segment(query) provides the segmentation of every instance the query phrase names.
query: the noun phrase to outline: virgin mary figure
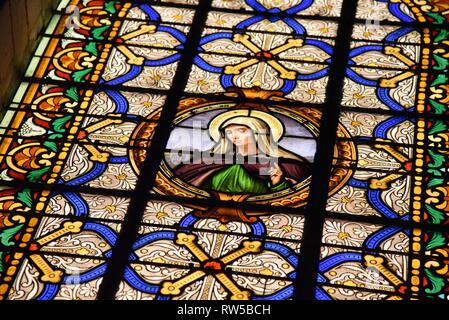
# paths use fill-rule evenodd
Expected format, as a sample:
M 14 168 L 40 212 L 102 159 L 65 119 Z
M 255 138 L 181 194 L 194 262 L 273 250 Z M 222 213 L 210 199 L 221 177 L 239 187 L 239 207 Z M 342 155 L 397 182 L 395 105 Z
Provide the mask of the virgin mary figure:
M 286 189 L 304 180 L 310 176 L 310 168 L 307 160 L 298 155 L 284 149 L 278 145 L 278 141 L 282 138 L 284 129 L 280 120 L 264 111 L 256 110 L 245 110 L 239 109 L 225 112 L 215 117 L 209 124 L 209 134 L 216 143 L 214 147 L 204 153 L 201 160 L 179 165 L 175 170 L 175 174 L 184 181 L 196 187 L 206 190 L 230 194 L 245 194 L 255 195 L 273 193 Z M 204 154 L 209 154 L 214 161 L 205 161 Z

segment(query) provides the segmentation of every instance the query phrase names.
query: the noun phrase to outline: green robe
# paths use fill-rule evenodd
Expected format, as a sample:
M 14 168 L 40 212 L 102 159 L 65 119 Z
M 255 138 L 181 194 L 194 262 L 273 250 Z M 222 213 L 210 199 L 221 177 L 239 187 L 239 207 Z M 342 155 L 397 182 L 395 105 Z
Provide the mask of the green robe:
M 234 164 L 216 173 L 205 182 L 204 188 L 224 193 L 241 194 L 263 194 L 280 191 L 289 187 L 285 181 L 273 187 L 270 182 L 265 182 L 250 175 L 241 164 Z

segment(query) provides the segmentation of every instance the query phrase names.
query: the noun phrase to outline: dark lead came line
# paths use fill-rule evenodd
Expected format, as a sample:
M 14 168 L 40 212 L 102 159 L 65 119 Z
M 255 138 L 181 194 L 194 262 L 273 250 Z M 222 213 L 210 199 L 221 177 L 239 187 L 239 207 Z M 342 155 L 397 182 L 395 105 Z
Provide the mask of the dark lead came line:
M 294 300 L 315 300 L 316 282 L 320 260 L 320 250 L 327 198 L 333 155 L 333 151 L 336 140 L 336 134 L 339 120 L 340 106 L 342 100 L 347 61 L 349 57 L 352 30 L 355 20 L 357 5 L 357 0 L 345 0 L 343 4 L 338 33 L 334 50 L 335 54 L 331 65 L 326 96 L 326 106 L 323 110 L 321 132 L 318 139 L 317 150 L 313 168 L 309 199 L 307 209 L 310 218 L 305 220 L 303 241 L 298 268 L 298 277 L 295 283 Z

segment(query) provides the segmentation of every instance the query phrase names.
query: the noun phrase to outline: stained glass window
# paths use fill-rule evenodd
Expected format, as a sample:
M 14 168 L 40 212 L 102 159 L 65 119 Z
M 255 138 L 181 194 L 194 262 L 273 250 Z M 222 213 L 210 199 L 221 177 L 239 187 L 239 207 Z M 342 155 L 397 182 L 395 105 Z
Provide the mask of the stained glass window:
M 448 113 L 449 72 L 449 2 L 432 0 L 231 0 L 185 0 L 138 1 L 62 0 L 46 28 L 11 104 L 4 110 L 0 127 L 0 300 L 101 299 L 136 300 L 349 300 L 448 299 L 448 235 L 449 189 L 447 175 L 449 130 Z

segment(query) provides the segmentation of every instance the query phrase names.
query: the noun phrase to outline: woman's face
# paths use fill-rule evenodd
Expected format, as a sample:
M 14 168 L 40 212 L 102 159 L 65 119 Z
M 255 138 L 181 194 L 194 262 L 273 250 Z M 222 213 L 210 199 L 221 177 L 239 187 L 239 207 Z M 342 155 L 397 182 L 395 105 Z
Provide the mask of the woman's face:
M 241 125 L 237 125 L 231 124 L 233 125 L 229 125 L 224 129 L 225 137 L 234 144 L 237 148 L 241 148 L 247 146 L 254 145 L 255 142 L 253 133 L 251 129 L 245 126 Z

